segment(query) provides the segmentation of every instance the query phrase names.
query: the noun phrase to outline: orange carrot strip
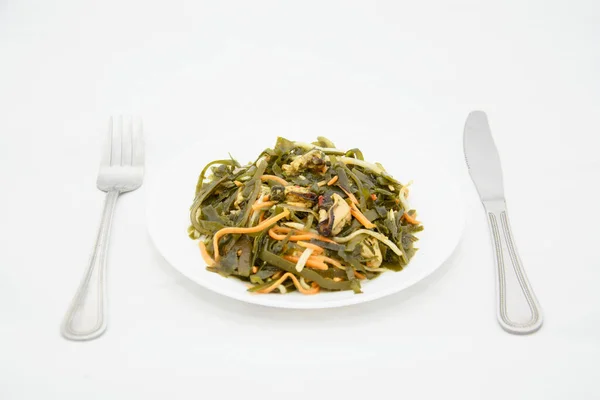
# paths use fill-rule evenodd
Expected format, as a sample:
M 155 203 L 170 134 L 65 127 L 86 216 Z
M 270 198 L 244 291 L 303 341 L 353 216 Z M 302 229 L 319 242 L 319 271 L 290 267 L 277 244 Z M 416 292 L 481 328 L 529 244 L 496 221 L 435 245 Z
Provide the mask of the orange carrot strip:
M 306 264 L 306 267 L 308 267 L 321 270 L 327 270 L 328 266 L 324 263 L 312 259 L 310 257 Z M 299 257 L 294 256 L 286 255 L 282 257 L 290 262 L 297 263 L 299 259 Z
M 338 180 L 339 178 L 339 176 L 335 175 L 337 176 L 335 176 L 329 181 L 327 183 L 328 186 L 334 185 Z
M 239 181 L 235 180 L 234 183 L 237 187 L 239 187 L 243 185 L 243 183 Z
M 208 266 L 212 266 L 216 263 L 215 262 L 210 256 L 207 251 L 207 249 L 203 241 L 199 241 L 199 246 L 202 258 Z
M 369 229 L 373 229 L 377 226 L 376 225 L 369 221 L 356 206 L 355 204 L 350 205 L 351 209 L 351 213 L 365 228 Z
M 309 259 L 306 264 L 306 268 L 307 267 L 320 270 L 327 270 L 330 268 L 324 263 L 317 262 Z
M 318 285 L 314 285 L 310 290 L 305 289 L 294 275 L 289 272 L 285 274 L 271 285 L 256 292 L 257 293 L 265 294 L 271 292 L 281 285 L 287 278 L 291 278 L 297 290 L 302 293 L 308 295 L 316 294 L 320 291 L 320 287 Z
M 407 222 L 409 222 L 410 224 L 417 225 L 421 223 L 415 219 L 415 218 L 411 216 L 407 213 L 406 212 L 403 214 L 403 218 L 405 218 Z
M 323 257 L 323 262 L 330 264 L 340 269 L 345 269 L 342 264 L 338 261 L 334 259 L 327 257 Z
M 282 272 L 280 271 L 276 273 L 270 278 L 277 280 L 275 279 L 278 279 L 281 275 L 282 277 Z
M 314 237 L 310 235 L 293 235 L 291 236 L 290 237 L 290 241 L 294 242 L 311 240 Z
M 289 186 L 290 184 L 282 178 L 278 177 L 274 175 L 262 175 L 261 177 L 261 181 L 274 181 L 284 186 Z
M 324 251 L 325 250 L 321 247 L 314 244 L 303 241 L 298 241 L 297 244 L 302 247 L 313 249 L 315 251 L 319 253 L 323 253 Z
M 310 237 L 309 238 L 297 239 L 295 240 L 305 240 L 316 239 L 322 241 L 331 243 L 335 243 L 334 241 L 330 239 L 320 235 L 313 233 L 314 232 L 299 231 L 300 236 L 306 237 Z M 274 227 L 275 233 L 279 233 L 279 232 L 287 234 L 288 233 L 292 230 L 291 228 L 279 226 L 275 226 L 277 227 Z
M 270 293 L 277 288 L 289 277 L 288 274 L 290 273 L 286 273 L 286 274 L 276 281 L 274 281 L 272 285 L 264 288 L 260 290 L 256 291 L 256 293 L 266 294 Z
M 265 202 L 269 201 L 270 197 L 269 195 L 265 195 L 262 199 L 263 202 Z
M 252 273 L 255 274 L 258 272 L 258 268 L 257 266 L 253 266 L 252 269 Z
M 278 233 L 289 233 L 293 229 L 279 225 L 277 225 L 270 228 L 272 229 Z
M 373 193 L 372 195 L 371 193 L 371 198 L 373 201 L 377 200 L 377 195 Z
M 309 235 L 291 235 L 288 240 L 292 242 L 301 241 L 305 241 L 313 239 L 313 236 Z M 285 239 L 286 235 L 277 234 L 275 229 L 270 229 L 268 233 L 269 233 L 269 236 L 275 240 L 279 240 L 280 241 Z
M 355 277 L 359 279 L 359 280 L 363 280 L 366 279 L 366 276 L 356 271 L 354 271 L 354 273 Z
M 266 211 L 264 210 L 263 209 L 259 215 L 259 223 L 263 222 L 265 220 L 264 216 L 265 218 Z
M 313 239 L 313 236 L 309 235 L 293 235 L 291 236 L 290 237 L 290 241 L 293 242 L 298 242 L 304 240 L 304 241 L 308 240 Z
M 252 205 L 252 210 L 255 211 L 263 209 L 267 209 L 278 203 L 275 201 L 266 201 L 268 202 L 258 203 L 258 202 Z
M 266 220 L 254 227 L 247 228 L 229 227 L 224 228 L 216 232 L 213 238 L 214 253 L 215 257 L 215 261 L 218 261 L 220 256 L 218 247 L 218 243 L 220 238 L 227 234 L 245 234 L 261 232 L 277 222 L 278 221 L 289 216 L 290 214 L 289 210 L 285 209 L 283 212 Z
M 353 204 L 359 204 L 359 202 L 353 194 L 345 190 L 345 189 L 338 185 L 338 186 L 349 198 Z
M 277 240 L 283 240 L 285 239 L 285 235 L 280 235 L 275 232 L 273 228 L 271 228 L 268 232 L 269 235 L 272 239 Z

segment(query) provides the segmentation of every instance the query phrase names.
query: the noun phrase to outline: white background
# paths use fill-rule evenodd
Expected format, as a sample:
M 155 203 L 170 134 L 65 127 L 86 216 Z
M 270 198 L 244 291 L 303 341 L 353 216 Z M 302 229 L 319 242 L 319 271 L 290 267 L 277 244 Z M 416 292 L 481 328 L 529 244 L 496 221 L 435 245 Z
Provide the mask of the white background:
M 600 7 L 598 1 L 210 1 L 0 1 L 0 399 L 328 398 L 599 399 L 600 303 L 599 211 Z M 104 197 L 94 187 L 100 149 L 108 115 L 123 112 L 143 115 L 147 140 L 147 180 L 167 160 L 191 143 L 214 135 L 247 129 L 248 137 L 270 146 L 273 138 L 262 136 L 260 126 L 278 126 L 282 135 L 311 140 L 311 127 L 331 127 L 330 137 L 346 148 L 376 139 L 391 152 L 416 151 L 442 161 L 462 189 L 467 207 L 467 227 L 459 254 L 434 277 L 404 293 L 364 305 L 332 310 L 286 311 L 243 304 L 196 287 L 169 267 L 152 247 L 145 230 L 145 188 L 123 197 L 117 206 L 109 262 L 110 325 L 105 337 L 89 343 L 67 342 L 59 336 L 59 324 L 89 258 Z M 545 327 L 530 337 L 507 335 L 496 323 L 492 254 L 484 215 L 462 159 L 462 127 L 469 110 L 486 109 L 501 156 L 513 228 L 524 264 L 545 312 Z M 347 125 L 365 135 L 344 135 Z

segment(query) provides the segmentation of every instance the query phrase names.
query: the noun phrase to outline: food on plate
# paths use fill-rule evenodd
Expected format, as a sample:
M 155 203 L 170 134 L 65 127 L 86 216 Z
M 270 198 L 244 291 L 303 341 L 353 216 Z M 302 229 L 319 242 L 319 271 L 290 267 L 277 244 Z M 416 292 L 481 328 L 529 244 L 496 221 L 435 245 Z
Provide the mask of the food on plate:
M 338 149 L 326 138 L 320 137 L 312 144 L 278 138 L 274 148 L 265 149 L 252 164 L 242 165 L 232 158 L 212 161 L 205 166 L 199 177 L 190 216 L 189 237 L 199 241 L 200 253 L 209 271 L 228 277 L 233 276 L 249 283 L 249 291 L 257 293 L 286 293 L 297 291 L 303 294 L 315 294 L 322 290 L 335 291 L 350 290 L 361 293 L 361 282 L 373 279 L 389 270 L 398 271 L 407 265 L 415 253 L 416 233 L 424 229 L 408 202 L 410 184 L 403 185 L 386 172 L 382 165 L 365 161 L 360 149 L 345 151 Z

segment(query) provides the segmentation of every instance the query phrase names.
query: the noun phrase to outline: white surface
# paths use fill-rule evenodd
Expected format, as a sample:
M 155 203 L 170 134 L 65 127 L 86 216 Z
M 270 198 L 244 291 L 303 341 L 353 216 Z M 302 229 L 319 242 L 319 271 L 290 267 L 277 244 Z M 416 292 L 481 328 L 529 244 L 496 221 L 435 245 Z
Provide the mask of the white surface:
M 216 159 L 228 159 L 228 153 L 243 164 L 254 161 L 265 148 L 274 146 L 279 130 L 270 131 L 262 125 L 247 124 L 238 132 L 229 132 L 233 140 L 223 141 L 218 133 L 211 135 L 212 139 L 196 142 L 167 162 L 147 183 L 147 226 L 152 242 L 165 260 L 178 271 L 195 282 L 219 294 L 250 303 L 280 308 L 309 309 L 330 308 L 357 304 L 378 299 L 404 290 L 426 278 L 437 270 L 454 252 L 462 236 L 465 224 L 464 203 L 457 188 L 456 176 L 440 173 L 443 163 L 409 154 L 385 158 L 380 152 L 376 143 L 365 139 L 351 127 L 341 126 L 335 130 L 346 135 L 344 143 L 337 142 L 338 149 L 350 149 L 360 146 L 367 160 L 373 160 L 370 155 L 376 156 L 390 174 L 405 184 L 414 179 L 409 204 L 418 211 L 418 217 L 426 229 L 418 234 L 419 240 L 416 246 L 420 249 L 402 273 L 386 273 L 375 280 L 362 283 L 362 295 L 356 295 L 351 291 L 331 292 L 323 291 L 315 296 L 306 296 L 296 292 L 281 296 L 273 295 L 267 296 L 247 292 L 247 284 L 237 279 L 225 279 L 220 275 L 206 271 L 198 247 L 198 241 L 190 241 L 186 231 L 189 224 L 189 211 L 199 174 L 206 164 Z M 316 125 L 310 131 L 313 136 L 289 138 L 308 142 L 332 131 L 324 132 Z M 401 135 L 401 142 L 410 142 L 412 135 Z M 250 143 L 243 139 L 250 135 L 256 139 Z M 435 153 L 437 146 L 431 146 L 430 152 Z
M 589 399 L 599 398 L 600 318 L 600 263 L 597 248 L 600 213 L 598 205 L 600 78 L 600 7 L 597 1 L 505 1 L 257 2 L 0 1 L 0 244 L 0 399 L 145 399 L 218 397 L 299 399 L 344 397 L 348 398 Z M 250 123 L 269 124 L 294 137 L 314 125 L 334 128 L 341 124 L 386 138 L 386 152 L 402 155 L 401 145 L 423 154 L 421 143 L 437 143 L 447 169 L 460 174 L 469 212 L 464 244 L 454 263 L 434 280 L 401 295 L 350 308 L 292 312 L 243 304 L 191 285 L 161 260 L 149 243 L 144 224 L 145 187 L 124 197 L 116 210 L 109 269 L 110 319 L 107 334 L 94 343 L 69 343 L 59 336 L 59 324 L 88 260 L 101 210 L 102 195 L 94 186 L 102 135 L 108 115 L 121 111 L 144 115 L 149 179 L 162 161 L 209 132 L 238 130 Z M 524 264 L 545 313 L 545 326 L 534 336 L 518 337 L 506 334 L 495 321 L 492 253 L 484 215 L 466 171 L 461 151 L 462 127 L 469 110 L 486 109 L 502 159 L 511 221 Z M 415 132 L 415 143 L 398 143 L 398 132 Z

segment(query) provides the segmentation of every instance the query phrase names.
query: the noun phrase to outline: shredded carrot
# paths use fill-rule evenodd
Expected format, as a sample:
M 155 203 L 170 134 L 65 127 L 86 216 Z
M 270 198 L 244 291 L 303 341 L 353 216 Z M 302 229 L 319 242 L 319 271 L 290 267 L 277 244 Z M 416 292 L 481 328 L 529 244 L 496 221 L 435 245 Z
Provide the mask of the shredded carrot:
M 400 200 L 399 199 L 395 199 L 395 203 L 398 204 L 400 203 Z
M 268 232 L 269 236 L 273 239 L 276 240 L 283 240 L 285 239 L 285 235 L 281 235 L 277 234 L 273 228 L 271 228 Z
M 266 201 L 268 202 L 258 203 L 258 202 L 252 205 L 252 210 L 255 211 L 263 209 L 267 209 L 278 203 L 275 201 Z
M 311 289 L 306 289 L 302 286 L 298 280 L 293 274 L 288 272 L 286 273 L 280 278 L 271 285 L 262 289 L 257 291 L 256 293 L 266 294 L 271 292 L 277 288 L 288 278 L 292 279 L 293 283 L 297 290 L 303 294 L 308 295 L 316 294 L 320 291 L 320 287 L 314 283 Z
M 265 217 L 266 211 L 264 210 L 263 209 L 259 215 L 259 223 L 263 222 L 265 219 Z
M 213 238 L 214 253 L 216 262 L 220 256 L 218 247 L 218 243 L 221 237 L 227 234 L 242 234 L 255 233 L 260 232 L 267 229 L 278 221 L 289 216 L 290 214 L 289 210 L 285 209 L 283 212 L 266 220 L 254 227 L 247 228 L 229 227 L 224 228 L 216 232 Z
M 330 264 L 340 269 L 346 270 L 345 269 L 345 267 L 339 262 L 338 261 L 323 255 L 311 255 L 308 260 L 317 263 L 325 264 Z
M 264 288 L 260 290 L 256 291 L 256 293 L 266 294 L 270 293 L 282 284 L 288 277 L 292 276 L 294 275 L 290 273 L 286 273 L 278 280 L 274 281 L 271 285 Z
M 369 229 L 373 229 L 377 226 L 376 225 L 369 221 L 364 215 L 356 206 L 355 204 L 350 205 L 351 209 L 351 213 L 365 228 Z
M 308 267 L 320 270 L 326 270 L 329 268 L 328 267 L 325 263 L 317 261 L 311 258 L 310 257 L 306 263 L 306 267 Z M 299 257 L 288 255 L 286 255 L 282 257 L 290 262 L 297 263 L 299 259 Z
M 359 202 L 353 194 L 345 190 L 345 189 L 338 185 L 342 191 L 346 194 L 353 204 L 359 204 Z
M 279 177 L 274 175 L 262 175 L 261 177 L 261 181 L 274 181 L 284 186 L 289 186 L 290 184 L 282 178 Z
M 301 241 L 307 241 L 312 239 L 313 237 L 310 235 L 293 235 L 291 236 L 290 237 L 290 241 L 294 242 Z
M 280 271 L 276 273 L 275 273 L 271 278 L 275 280 L 279 278 L 282 274 L 282 272 Z
M 320 287 L 316 282 L 312 282 L 311 285 L 311 289 L 309 290 L 304 289 L 304 291 L 300 290 L 301 293 L 308 295 L 315 294 L 320 292 Z M 299 286 L 301 287 L 302 285 L 296 285 L 295 280 L 294 282 L 297 288 Z
M 257 266 L 253 266 L 252 269 L 252 273 L 255 274 L 258 272 L 258 268 Z
M 415 219 L 415 218 L 411 216 L 407 213 L 406 212 L 403 214 L 403 218 L 408 222 L 411 224 L 416 225 L 420 224 L 420 222 Z
M 208 266 L 212 266 L 216 263 L 215 262 L 210 256 L 207 251 L 207 249 L 203 241 L 199 241 L 199 246 L 202 258 Z
M 310 235 L 291 235 L 288 240 L 293 242 L 300 241 L 304 241 L 313 239 L 314 238 Z M 274 229 L 270 229 L 268 233 L 269 233 L 269 236 L 275 240 L 279 240 L 280 241 L 285 239 L 287 235 L 278 234 Z
M 269 195 L 265 195 L 262 199 L 263 202 L 265 202 L 269 201 L 270 197 Z
M 373 193 L 372 195 L 371 193 L 371 198 L 373 201 L 377 200 L 377 195 Z
M 345 269 L 343 265 L 338 261 L 334 259 L 327 257 L 323 256 L 323 262 L 330 264 L 340 269 Z
M 286 234 L 293 231 L 295 232 L 298 230 L 294 230 L 291 228 L 278 225 L 271 227 L 272 231 L 273 230 L 277 233 L 284 233 Z
M 330 268 L 324 263 L 322 263 L 315 261 L 309 259 L 306 264 L 306 268 L 307 267 L 320 270 L 327 270 Z
M 303 241 L 298 241 L 297 244 L 302 247 L 309 248 L 319 253 L 323 253 L 324 251 L 325 250 L 321 247 L 314 244 Z
M 243 185 L 243 183 L 237 180 L 235 180 L 234 183 L 237 187 L 239 187 Z
M 366 279 L 366 276 L 356 271 L 354 271 L 354 273 L 355 277 L 359 279 L 359 280 L 363 280 Z
M 339 176 L 335 175 L 337 176 L 335 176 L 329 181 L 327 183 L 328 186 L 334 185 L 338 180 L 339 178 Z
M 289 241 L 307 241 L 311 239 L 316 239 L 322 241 L 331 243 L 335 243 L 333 240 L 311 232 L 299 231 L 299 235 L 294 235 L 290 237 Z M 276 240 L 282 240 L 286 237 L 284 235 L 280 235 L 280 233 L 286 234 L 293 230 L 290 228 L 280 226 L 272 227 L 273 234 L 269 233 L 272 238 Z M 277 238 L 276 236 L 281 237 Z

